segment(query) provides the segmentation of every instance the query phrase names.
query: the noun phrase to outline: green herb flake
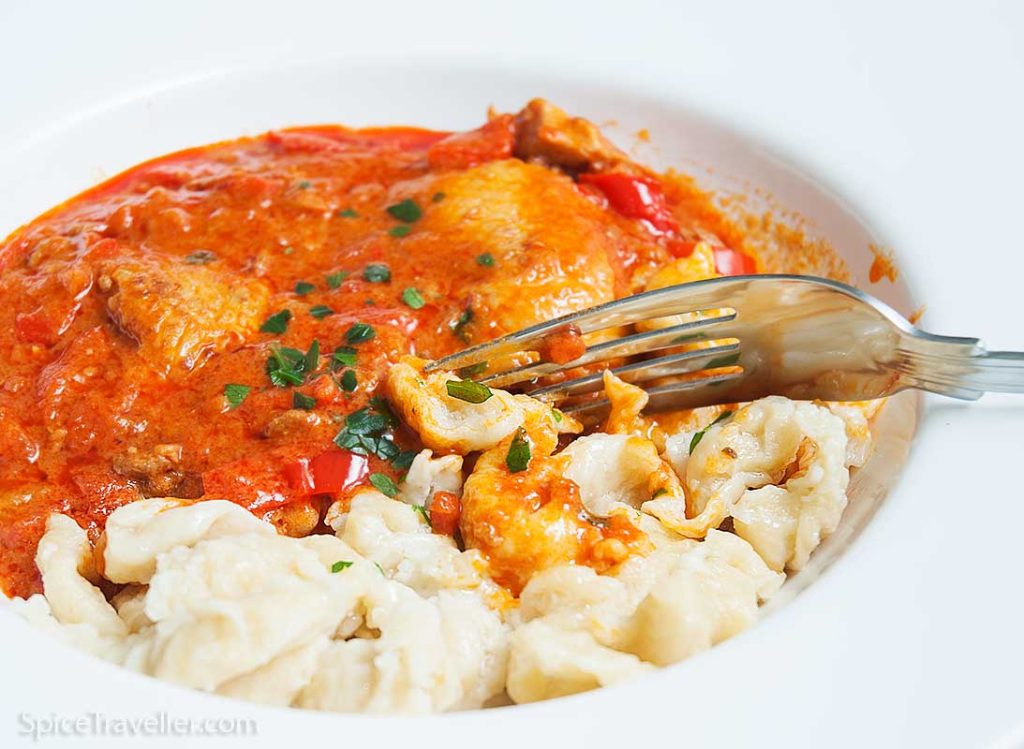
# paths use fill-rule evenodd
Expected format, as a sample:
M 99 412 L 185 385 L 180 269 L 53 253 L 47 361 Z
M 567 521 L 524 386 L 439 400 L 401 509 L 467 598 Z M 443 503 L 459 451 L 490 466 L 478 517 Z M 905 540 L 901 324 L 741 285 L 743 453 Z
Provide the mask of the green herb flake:
M 291 246 L 286 246 L 282 249 L 282 253 L 287 256 L 287 255 L 291 255 L 294 251 L 294 248 Z
M 391 273 L 389 268 L 386 264 L 377 263 L 367 265 L 362 274 L 363 278 L 367 281 L 373 283 L 385 283 L 391 281 Z
M 373 397 L 368 406 L 351 413 L 345 418 L 344 425 L 332 441 L 339 447 L 361 455 L 373 455 L 385 460 L 394 460 L 401 452 L 388 430 L 398 423 L 385 401 Z
M 274 346 L 266 363 L 266 371 L 272 383 L 278 387 L 287 387 L 291 385 L 301 385 L 305 379 L 307 354 L 296 349 L 285 347 Z
M 458 374 L 464 379 L 472 379 L 485 373 L 488 368 L 488 362 L 486 361 L 481 362 L 463 367 L 458 370 Z
M 298 391 L 293 391 L 292 405 L 294 409 L 311 410 L 315 407 L 317 402 L 315 398 L 307 395 Z
M 322 319 L 334 314 L 334 310 L 325 305 L 315 305 L 309 309 L 309 314 L 317 319 Z
M 337 573 L 354 565 L 353 561 L 340 560 L 333 563 L 331 567 L 331 573 Z
M 469 380 L 450 380 L 446 382 L 447 393 L 450 397 L 470 403 L 475 404 L 480 404 L 485 402 L 493 396 L 493 392 L 485 385 Z
M 405 223 L 412 223 L 418 220 L 422 217 L 422 211 L 416 202 L 411 199 L 405 199 L 400 202 L 387 207 L 386 211 L 394 218 Z
M 353 348 L 345 346 L 338 346 L 332 354 L 332 365 L 337 368 L 346 367 L 355 367 L 357 359 L 357 350 Z
M 369 477 L 369 482 L 383 494 L 389 497 L 394 498 L 398 493 L 398 488 L 392 479 L 384 473 L 372 473 Z
M 345 271 L 340 271 L 329 274 L 324 278 L 329 289 L 334 290 L 338 289 L 346 278 L 349 276 L 349 272 Z
M 351 208 L 348 208 L 338 211 L 337 216 L 343 218 L 356 218 L 360 215 L 353 209 Z
M 314 284 L 304 281 L 298 281 L 295 286 L 294 291 L 297 295 L 304 296 L 315 290 Z
M 404 290 L 401 297 L 403 302 L 413 310 L 419 310 L 426 304 L 425 300 L 421 293 L 414 287 L 409 287 Z
M 393 237 L 399 238 L 407 236 L 411 231 L 411 227 L 403 224 L 403 225 L 394 226 L 388 230 L 388 234 Z
M 740 358 L 739 352 L 716 358 L 709 361 L 705 368 L 709 369 L 728 367 L 736 365 Z
M 660 487 L 652 494 L 652 500 L 658 499 L 661 496 L 669 494 L 669 490 L 664 487 Z
M 429 525 L 431 524 L 430 518 L 427 510 L 424 505 L 411 505 L 411 509 L 420 514 L 425 522 Z
M 285 309 L 270 316 L 260 327 L 261 332 L 273 334 L 282 334 L 286 332 L 288 324 L 292 317 L 291 310 Z
M 410 467 L 418 452 L 413 450 L 399 452 L 391 461 L 392 466 L 398 470 L 406 470 Z
M 358 385 L 357 376 L 354 370 L 348 369 L 343 374 L 340 380 L 341 389 L 346 392 L 351 392 L 355 391 Z
M 703 438 L 707 430 L 711 427 L 721 422 L 730 417 L 734 412 L 730 410 L 727 410 L 718 415 L 708 426 L 695 433 L 691 439 L 689 447 L 689 454 L 692 454 L 694 450 L 699 444 Z
M 308 180 L 301 180 L 296 185 L 297 189 L 302 190 L 307 190 L 312 186 L 312 182 Z
M 386 577 L 386 575 L 383 569 L 379 563 L 375 561 L 374 560 L 374 564 L 377 568 L 381 575 Z
M 483 267 L 493 267 L 496 261 L 491 253 L 486 252 L 477 256 L 476 259 L 477 264 Z
M 353 344 L 366 342 L 374 338 L 376 333 L 373 327 L 365 323 L 355 323 L 346 331 L 345 338 L 348 343 Z
M 213 262 L 217 260 L 217 255 L 209 249 L 200 249 L 188 254 L 184 258 L 184 263 L 191 265 L 204 265 Z
M 531 458 L 531 447 L 525 430 L 521 426 L 517 431 L 509 447 L 506 458 L 506 466 L 511 473 L 516 473 L 524 471 L 528 468 Z
M 552 408 L 551 414 L 553 418 L 556 423 L 560 423 L 563 421 L 564 417 L 563 413 L 557 408 Z
M 444 192 L 439 192 L 435 193 L 432 197 L 432 202 L 437 203 L 443 201 L 446 196 Z
M 239 384 L 225 384 L 223 393 L 229 404 L 232 409 L 239 407 L 244 401 L 252 389 L 250 386 Z
M 320 345 L 318 340 L 314 339 L 304 357 L 304 372 L 311 373 L 317 370 L 319 366 L 320 352 Z

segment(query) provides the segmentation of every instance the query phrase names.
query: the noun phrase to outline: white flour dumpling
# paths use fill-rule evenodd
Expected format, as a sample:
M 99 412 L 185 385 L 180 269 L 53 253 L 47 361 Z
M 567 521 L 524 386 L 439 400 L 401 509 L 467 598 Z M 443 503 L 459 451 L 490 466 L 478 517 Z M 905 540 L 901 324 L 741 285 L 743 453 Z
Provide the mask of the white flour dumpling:
M 428 509 L 434 494 L 441 491 L 459 494 L 462 488 L 462 471 L 463 457 L 456 455 L 450 455 L 433 458 L 431 450 L 423 450 L 414 458 L 404 479 L 399 488 L 399 498 L 407 504 L 423 506 Z
M 668 573 L 660 577 L 637 607 L 622 645 L 623 649 L 636 654 L 645 661 L 664 666 L 686 658 L 744 630 L 756 621 L 760 602 L 768 599 L 781 585 L 783 577 L 768 568 L 748 543 L 732 534 L 711 530 L 704 541 L 677 556 Z
M 498 389 L 491 389 L 491 396 L 480 403 L 471 403 L 449 395 L 446 383 L 461 379 L 450 372 L 422 373 L 417 367 L 421 362 L 411 356 L 390 367 L 386 383 L 390 400 L 406 424 L 418 433 L 425 446 L 433 450 L 462 454 L 491 449 L 507 438 L 528 421 L 535 424 L 540 420 L 547 422 L 547 428 L 556 433 L 578 433 L 582 428 L 574 419 L 563 415 L 557 417 L 549 406 L 526 396 L 515 396 Z
M 512 635 L 508 670 L 507 689 L 509 696 L 517 703 L 530 702 L 572 694 L 628 680 L 654 668 L 635 656 L 600 644 L 591 633 L 583 629 L 567 629 L 546 618 L 540 618 L 518 627 Z
M 299 707 L 344 712 L 397 713 L 424 713 L 480 706 L 504 687 L 508 633 L 499 616 L 474 595 L 465 591 L 443 592 L 433 599 L 423 599 L 405 586 L 384 580 L 371 589 L 364 603 L 367 629 L 376 632 L 377 636 L 332 641 L 319 657 L 319 666 L 294 703 Z
M 593 516 L 606 517 L 617 507 L 639 508 L 656 494 L 671 494 L 682 500 L 682 489 L 675 474 L 661 459 L 654 444 L 648 440 L 624 434 L 607 434 L 597 433 L 577 438 L 558 455 L 568 457 L 569 461 L 563 475 L 579 485 L 582 504 Z
M 484 582 L 474 563 L 478 556 L 472 552 L 461 552 L 451 537 L 433 532 L 423 516 L 416 508 L 369 489 L 358 492 L 352 499 L 347 513 L 339 512 L 334 505 L 328 512 L 328 522 L 340 538 L 361 554 L 379 565 L 389 577 L 411 587 L 421 595 L 436 595 L 440 590 L 477 587 Z
M 821 406 L 774 396 L 748 404 L 722 423 L 710 425 L 685 461 L 676 458 L 673 462 L 682 466 L 686 498 L 685 507 L 671 496 L 649 502 L 642 507 L 674 531 L 688 537 L 701 538 L 740 508 L 736 523 L 737 533 L 751 542 L 759 552 L 764 550 L 773 569 L 802 564 L 812 549 L 833 530 L 845 506 L 849 473 L 846 467 L 847 438 L 843 421 Z M 805 517 L 803 539 L 797 552 L 796 541 L 778 541 L 777 535 L 793 536 L 794 520 L 786 514 Z M 771 488 L 758 494 L 758 489 L 776 486 L 789 498 L 784 506 L 776 500 L 781 495 Z M 679 447 L 670 439 L 666 451 L 671 456 Z M 782 544 L 783 552 L 772 548 L 772 540 Z
M 200 540 L 249 533 L 270 536 L 276 535 L 275 529 L 236 504 L 225 500 L 212 500 L 195 503 L 184 503 L 179 500 L 163 499 L 148 499 L 126 505 L 111 515 L 105 527 L 104 565 L 104 577 L 116 583 L 147 583 L 155 570 L 157 556 L 177 546 L 192 546 Z

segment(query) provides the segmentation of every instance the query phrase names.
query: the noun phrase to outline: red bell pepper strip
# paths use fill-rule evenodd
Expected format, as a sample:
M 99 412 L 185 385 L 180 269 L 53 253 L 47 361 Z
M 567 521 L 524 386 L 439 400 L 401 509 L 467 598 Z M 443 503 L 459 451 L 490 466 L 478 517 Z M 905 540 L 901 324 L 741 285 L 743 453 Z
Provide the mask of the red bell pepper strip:
M 285 474 L 294 488 L 306 495 L 319 494 L 335 494 L 357 485 L 370 473 L 367 458 L 342 449 L 331 449 L 313 458 L 300 458 L 285 466 Z
M 639 177 L 618 173 L 586 173 L 579 176 L 579 182 L 595 187 L 604 194 L 612 208 L 625 217 L 646 221 L 658 233 L 670 233 L 678 231 L 679 227 L 668 206 L 660 185 L 656 180 L 646 177 Z
M 742 252 L 721 246 L 713 246 L 712 251 L 714 258 L 717 272 L 724 276 L 746 275 L 755 274 L 757 270 L 756 263 L 753 258 Z

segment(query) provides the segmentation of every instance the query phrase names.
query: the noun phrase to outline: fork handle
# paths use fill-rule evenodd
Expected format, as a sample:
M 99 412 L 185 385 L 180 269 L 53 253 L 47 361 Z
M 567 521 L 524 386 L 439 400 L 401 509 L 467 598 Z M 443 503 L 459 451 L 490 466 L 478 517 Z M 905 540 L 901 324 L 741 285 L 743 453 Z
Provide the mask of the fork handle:
M 1024 393 L 1024 352 L 1002 351 L 992 351 L 974 357 L 975 370 L 965 376 L 965 382 L 970 387 L 979 389 L 985 392 L 1016 393 Z
M 986 392 L 1024 393 L 1024 352 L 1002 351 L 987 352 L 977 339 L 969 339 L 917 334 L 902 347 L 905 356 L 903 370 L 906 384 L 932 392 L 973 401 Z

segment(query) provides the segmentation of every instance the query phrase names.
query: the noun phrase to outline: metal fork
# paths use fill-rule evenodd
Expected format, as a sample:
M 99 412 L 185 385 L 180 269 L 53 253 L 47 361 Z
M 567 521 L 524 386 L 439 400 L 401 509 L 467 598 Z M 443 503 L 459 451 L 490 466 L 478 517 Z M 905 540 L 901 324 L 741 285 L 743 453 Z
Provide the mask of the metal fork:
M 978 339 L 940 336 L 921 331 L 885 303 L 851 286 L 822 278 L 788 275 L 758 275 L 712 279 L 641 293 L 543 323 L 434 361 L 426 370 L 484 370 L 475 380 L 490 386 L 515 389 L 558 405 L 561 409 L 587 419 L 606 409 L 601 371 L 593 371 L 599 364 L 620 359 L 610 370 L 625 381 L 644 385 L 650 397 L 648 410 L 669 410 L 747 401 L 773 394 L 804 400 L 850 401 L 875 399 L 913 388 L 972 401 L 986 392 L 1024 393 L 1024 352 L 987 352 Z M 563 364 L 546 361 L 501 368 L 513 354 L 538 351 L 549 337 L 566 330 L 589 334 L 674 316 L 667 327 L 616 337 L 588 346 L 582 356 Z M 585 366 L 582 375 L 570 377 L 570 370 Z

